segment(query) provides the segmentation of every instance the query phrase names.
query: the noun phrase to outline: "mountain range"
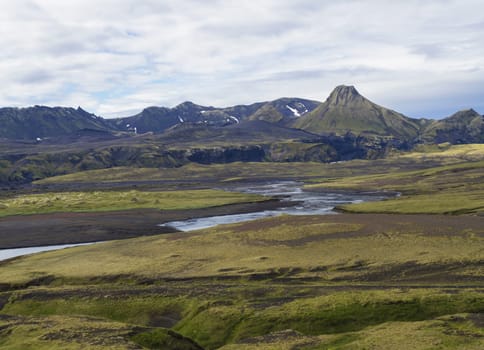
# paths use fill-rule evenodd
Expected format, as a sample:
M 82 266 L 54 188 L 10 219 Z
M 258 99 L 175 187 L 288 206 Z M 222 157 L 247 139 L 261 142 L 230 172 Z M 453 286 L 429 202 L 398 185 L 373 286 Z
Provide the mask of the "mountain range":
M 272 101 L 222 108 L 198 105 L 191 102 L 185 102 L 173 108 L 150 107 L 133 116 L 113 119 L 104 119 L 79 108 L 70 108 L 37 106 L 26 108 L 0 108 L 0 185 L 9 187 L 23 184 L 47 177 L 81 171 L 123 166 L 157 168 L 182 166 L 193 162 L 202 164 L 225 163 L 238 161 L 265 162 L 334 162 L 355 159 L 372 159 L 384 157 L 395 150 L 409 150 L 418 144 L 449 143 L 453 144 L 472 143 L 484 143 L 484 117 L 473 110 L 461 111 L 441 120 L 413 119 L 369 101 L 352 86 L 338 86 L 324 102 L 295 98 L 282 98 Z
M 289 126 L 291 121 L 317 107 L 319 102 L 295 98 L 282 98 L 271 102 L 261 102 L 248 105 L 241 105 L 224 108 L 218 108 L 210 106 L 202 106 L 189 102 L 184 102 L 173 108 L 159 107 L 154 106 L 146 108 L 136 115 L 122 118 L 104 119 L 89 113 L 80 108 L 73 108 L 37 106 L 25 108 L 0 108 L 0 138 L 24 140 L 33 140 L 63 136 L 85 130 L 94 130 L 115 133 L 142 134 L 150 132 L 161 133 L 180 124 L 197 125 L 206 125 L 210 127 L 222 127 L 246 121 L 262 120 Z
M 41 141 L 46 138 L 55 138 L 95 131 L 117 136 L 151 133 L 160 134 L 183 124 L 192 126 L 203 125 L 217 128 L 252 121 L 264 121 L 278 126 L 273 132 L 280 132 L 283 128 L 298 129 L 317 135 L 342 135 L 349 133 L 356 135 L 391 138 L 409 143 L 477 143 L 484 142 L 484 117 L 473 110 L 461 111 L 441 120 L 414 119 L 392 110 L 378 105 L 365 98 L 352 86 L 341 85 L 335 88 L 324 103 L 300 98 L 282 98 L 272 101 L 222 108 L 198 105 L 191 102 L 185 102 L 173 108 L 161 107 L 149 107 L 134 116 L 112 119 L 104 119 L 79 108 L 73 108 L 37 106 L 25 108 L 0 108 L 0 138 L 8 139 Z

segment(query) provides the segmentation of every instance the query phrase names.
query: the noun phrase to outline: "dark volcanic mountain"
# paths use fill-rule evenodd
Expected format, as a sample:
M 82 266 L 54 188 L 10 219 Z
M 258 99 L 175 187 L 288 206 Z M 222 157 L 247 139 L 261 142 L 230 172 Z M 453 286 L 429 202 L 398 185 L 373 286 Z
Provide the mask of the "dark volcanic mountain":
M 159 107 L 150 107 L 145 109 L 139 114 L 129 117 L 114 120 L 114 124 L 117 129 L 125 131 L 135 131 L 138 133 L 144 133 L 149 132 L 160 133 L 178 124 L 187 123 L 205 123 L 211 125 L 223 126 L 229 123 L 234 123 L 235 121 L 219 113 L 214 112 L 215 108 L 197 105 L 191 102 L 185 102 L 173 108 Z
M 185 102 L 173 108 L 159 107 L 148 107 L 138 114 L 129 117 L 106 120 L 89 113 L 80 108 L 76 109 L 71 108 L 38 106 L 26 108 L 0 108 L 0 138 L 23 140 L 33 140 L 51 138 L 67 140 L 82 136 L 87 131 L 102 131 L 109 137 L 114 133 L 143 134 L 148 132 L 161 133 L 177 125 L 181 125 L 186 123 L 204 125 L 210 127 L 219 127 L 238 124 L 247 120 L 259 120 L 272 122 L 284 125 L 298 117 L 316 108 L 319 102 L 295 98 L 283 98 L 269 102 L 261 102 L 248 105 L 240 105 L 224 108 L 197 105 L 191 102 Z
M 291 120 L 316 108 L 319 102 L 295 98 L 284 98 L 269 102 L 261 102 L 248 105 L 240 105 L 224 108 L 218 108 L 210 106 L 202 106 L 189 102 L 185 102 L 173 108 L 155 107 L 150 107 L 145 109 L 140 113 L 134 116 L 118 119 L 113 122 L 117 129 L 123 131 L 133 131 L 135 130 L 139 133 L 151 132 L 160 133 L 176 125 L 186 123 L 202 124 L 210 126 L 225 126 L 239 123 L 245 120 L 261 120 L 283 124 L 283 122 Z
M 106 131 L 110 130 L 109 122 L 103 119 L 85 111 L 81 108 L 76 108 L 35 106 L 26 108 L 0 108 L 0 138 L 15 139 L 29 139 L 31 140 L 42 139 L 46 137 L 58 137 L 77 132 L 81 130 Z
M 312 111 L 320 105 L 320 102 L 316 101 L 294 98 L 281 98 L 276 100 L 263 104 L 256 112 L 249 116 L 248 120 L 260 120 L 283 125 L 288 125 L 292 123 L 300 117 Z
M 173 108 L 159 107 L 150 107 L 133 116 L 114 119 L 104 119 L 79 108 L 73 108 L 37 106 L 26 108 L 0 108 L 0 139 L 35 141 L 64 144 L 82 140 L 86 142 L 116 139 L 120 136 L 129 137 L 150 132 L 156 134 L 170 133 L 170 139 L 181 130 L 172 130 L 184 124 L 183 135 L 195 142 L 206 134 L 208 129 L 216 128 L 209 133 L 214 137 L 219 132 L 219 139 L 224 137 L 221 127 L 240 125 L 245 140 L 261 140 L 265 134 L 271 140 L 280 136 L 284 139 L 288 135 L 293 135 L 296 129 L 322 136 L 351 134 L 355 136 L 393 140 L 396 147 L 404 146 L 408 148 L 417 142 L 434 143 L 448 142 L 453 143 L 467 143 L 484 142 L 484 125 L 483 117 L 473 110 L 463 111 L 442 120 L 412 119 L 392 110 L 380 106 L 361 96 L 354 87 L 341 85 L 335 88 L 324 103 L 298 98 L 282 98 L 272 101 L 221 108 L 197 105 L 191 102 L 184 102 Z M 206 128 L 192 128 L 195 124 Z M 248 122 L 267 122 L 262 124 Z
M 406 140 L 413 140 L 417 138 L 420 127 L 418 120 L 412 119 L 392 110 L 387 109 L 376 104 L 363 97 L 353 86 L 346 86 L 342 85 L 335 88 L 326 101 L 319 106 L 313 111 L 298 119 L 293 126 L 315 133 L 335 133 L 340 135 L 350 132 L 357 134 L 385 136 L 392 136 L 399 139 Z
M 425 129 L 422 136 L 422 140 L 427 143 L 439 143 L 448 142 L 453 144 L 474 143 L 484 143 L 484 117 L 472 109 L 468 110 L 460 111 L 449 117 L 439 120 L 432 121 Z
M 150 131 L 164 130 L 177 123 L 178 122 L 178 118 L 170 113 L 172 111 L 168 108 L 154 106 L 146 108 L 140 113 L 130 117 L 116 119 L 112 120 L 115 127 L 120 130 L 130 131 L 144 133 Z

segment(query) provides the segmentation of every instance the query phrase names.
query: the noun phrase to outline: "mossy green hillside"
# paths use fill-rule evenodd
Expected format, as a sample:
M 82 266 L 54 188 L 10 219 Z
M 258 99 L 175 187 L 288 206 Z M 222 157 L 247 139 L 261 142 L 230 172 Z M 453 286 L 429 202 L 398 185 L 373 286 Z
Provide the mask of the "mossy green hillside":
M 430 167 L 425 169 L 411 170 L 400 169 L 389 172 L 382 172 L 375 174 L 371 174 L 321 179 L 319 183 L 305 186 L 311 190 L 336 189 L 366 191 L 395 191 L 403 193 L 401 197 L 378 202 L 369 202 L 340 206 L 343 210 L 355 212 L 375 212 L 408 214 L 415 213 L 442 214 L 479 214 L 484 212 L 484 163 L 480 158 L 484 153 L 484 145 L 468 145 L 460 147 L 452 147 L 444 146 L 440 149 L 433 149 L 408 155 L 402 155 L 403 158 L 419 159 L 422 161 L 436 159 L 451 159 L 455 157 L 468 160 L 476 160 Z
M 216 228 L 187 233 L 180 233 L 104 243 L 56 251 L 20 258 L 2 266 L 0 278 L 4 283 L 22 283 L 44 276 L 53 276 L 64 279 L 87 279 L 105 276 L 130 275 L 146 278 L 195 278 L 215 276 L 244 278 L 275 277 L 316 277 L 328 281 L 341 280 L 356 281 L 372 280 L 382 278 L 394 281 L 429 279 L 432 274 L 437 279 L 459 281 L 472 280 L 473 269 L 478 267 L 481 262 L 483 225 L 481 217 L 452 217 L 402 216 L 382 215 L 284 216 L 231 225 L 222 225 Z M 413 271 L 411 275 L 406 276 L 406 270 Z M 451 271 L 447 277 L 441 274 Z
M 334 187 L 358 189 L 374 189 L 379 190 L 383 189 L 402 192 L 402 196 L 396 198 L 378 202 L 361 203 L 342 206 L 341 209 L 357 212 L 380 212 L 410 214 L 415 213 L 442 214 L 484 214 L 484 162 L 473 162 L 433 168 L 423 171 L 405 172 L 393 174 L 387 174 L 349 178 L 334 182 L 329 186 Z
M 411 214 L 419 213 L 436 214 L 450 214 L 454 215 L 459 214 L 480 215 L 484 215 L 484 187 L 467 191 L 455 191 L 444 193 L 438 193 L 422 195 L 404 196 L 395 199 L 376 202 L 361 203 L 341 206 L 339 208 L 344 211 L 358 213 L 388 213 Z
M 313 162 L 289 162 L 281 163 L 259 162 L 237 162 L 225 164 L 215 164 L 207 165 L 191 163 L 175 168 L 113 167 L 108 169 L 90 170 L 67 175 L 57 176 L 37 181 L 34 183 L 42 185 L 65 183 L 81 183 L 141 181 L 170 181 L 182 179 L 196 183 L 203 181 L 230 181 L 236 179 L 255 180 L 259 179 L 276 178 L 281 179 L 286 178 L 317 182 L 319 180 L 324 181 L 358 175 L 381 174 L 403 171 L 419 170 L 471 161 L 484 160 L 484 145 L 462 145 L 452 146 L 448 144 L 443 144 L 439 146 L 421 146 L 415 152 L 395 154 L 388 158 L 375 160 L 356 160 L 328 164 Z M 294 158 L 297 153 L 294 149 L 295 145 L 288 143 L 280 143 L 273 146 L 274 156 L 281 159 L 285 157 Z M 314 146 L 310 144 L 300 144 L 296 147 L 303 147 L 308 155 Z M 319 145 L 314 151 L 326 153 L 331 149 L 318 149 Z
M 85 212 L 108 211 L 148 208 L 164 210 L 191 209 L 218 206 L 229 204 L 261 201 L 268 198 L 256 195 L 207 189 L 202 190 L 158 191 L 140 191 L 136 190 L 122 191 L 97 191 L 75 192 L 56 192 L 37 194 L 22 195 L 12 198 L 0 200 L 0 216 L 36 214 L 59 212 Z
M 172 331 L 165 329 L 153 329 L 126 324 L 98 318 L 83 316 L 75 316 L 55 315 L 39 317 L 11 316 L 1 315 L 0 320 L 0 348 L 7 350 L 103 350 L 107 349 L 126 350 L 138 349 L 142 346 L 149 349 L 184 350 L 198 350 L 203 349 L 192 341 Z
M 7 349 L 73 349 L 130 348 L 197 349 L 196 345 L 181 336 L 188 337 L 207 349 L 396 349 L 481 349 L 484 345 L 482 329 L 484 312 L 482 259 L 484 227 L 482 216 L 436 215 L 339 214 L 322 216 L 285 216 L 229 225 L 188 233 L 179 233 L 98 244 L 18 258 L 1 263 L 0 328 L 0 344 Z M 425 148 L 411 155 L 395 155 L 391 160 L 361 161 L 333 164 L 309 164 L 306 170 L 299 164 L 285 169 L 253 163 L 209 166 L 191 166 L 174 169 L 170 176 L 190 173 L 195 183 L 216 173 L 217 181 L 282 174 L 296 178 L 303 175 L 339 187 L 347 176 L 347 188 L 400 190 L 409 196 L 460 195 L 476 193 L 478 199 L 482 177 L 481 154 L 470 146 L 456 148 L 444 146 L 431 149 Z M 107 181 L 123 181 L 123 177 L 160 179 L 166 174 L 118 168 L 96 174 Z M 456 203 L 456 198 L 447 197 L 444 202 Z
M 1 314 L 29 317 L 40 317 L 84 315 L 142 327 L 167 327 L 199 343 L 206 349 L 215 349 L 228 344 L 259 344 L 257 339 L 290 329 L 301 335 L 293 339 L 279 339 L 271 348 L 313 339 L 315 348 L 357 348 L 373 341 L 390 346 L 391 341 L 379 338 L 386 334 L 397 337 L 410 336 L 418 322 L 436 326 L 429 336 L 432 341 L 448 342 L 447 348 L 457 350 L 467 336 L 457 331 L 448 336 L 439 318 L 460 313 L 480 314 L 484 312 L 482 281 L 483 218 L 456 216 L 339 214 L 322 216 L 284 216 L 218 227 L 189 233 L 179 233 L 105 243 L 27 256 L 4 262 L 0 268 L 4 305 Z M 146 345 L 162 341 L 163 337 L 154 331 L 137 340 Z M 462 325 L 463 331 L 475 334 L 475 327 Z M 392 322 L 403 323 L 401 334 Z M 481 339 L 472 337 L 470 344 L 481 344 Z M 424 326 L 420 336 L 432 330 Z M 423 339 L 415 344 L 427 344 Z
M 414 119 L 409 118 L 399 113 L 380 106 L 361 96 L 353 86 L 344 86 L 342 85 L 335 88 L 325 102 L 321 104 L 311 112 L 297 119 L 292 125 L 296 127 L 314 133 L 324 133 L 332 132 L 342 135 L 350 131 L 356 134 L 366 134 L 396 137 L 400 139 L 413 140 L 418 134 L 420 128 L 419 121 Z
M 352 176 L 337 178 L 329 178 L 320 183 L 307 185 L 306 188 L 311 189 L 343 189 L 364 191 L 365 190 L 376 190 L 399 191 L 405 194 L 426 193 L 434 193 L 438 191 L 464 189 L 480 186 L 480 181 L 483 177 L 484 161 L 477 162 L 468 162 L 456 164 L 433 167 L 421 170 L 402 171 L 365 175 Z
M 476 350 L 481 348 L 483 344 L 482 337 L 482 327 L 480 327 L 480 314 L 459 314 L 441 317 L 431 320 L 412 322 L 388 322 L 356 332 L 351 332 L 334 335 L 308 336 L 292 330 L 274 332 L 264 336 L 250 338 L 246 341 L 224 346 L 220 350 L 289 350 L 293 349 L 310 350 L 345 350 L 368 349 L 382 350 L 391 349 L 400 350 L 413 349 L 417 350 L 436 349 L 455 349 Z
M 462 312 L 479 314 L 484 308 L 484 300 L 481 293 L 468 289 L 410 289 L 360 290 L 342 289 L 335 293 L 315 284 L 287 287 L 267 282 L 251 282 L 246 285 L 211 283 L 196 283 L 191 286 L 213 291 L 205 295 L 196 294 L 188 298 L 143 295 L 147 292 L 138 286 L 138 293 L 132 293 L 137 290 L 131 286 L 128 294 L 116 296 L 116 290 L 106 290 L 97 297 L 91 291 L 91 296 L 75 297 L 62 297 L 62 292 L 52 288 L 46 291 L 39 291 L 37 301 L 36 291 L 19 292 L 1 313 L 26 317 L 48 318 L 57 315 L 68 318 L 81 314 L 85 317 L 109 320 L 121 324 L 145 327 L 158 327 L 158 333 L 146 331 L 133 339 L 145 345 L 163 341 L 168 334 L 159 326 L 170 327 L 176 332 L 199 343 L 207 349 L 215 349 L 226 344 L 241 342 L 245 340 L 291 329 L 307 337 L 364 331 L 372 326 L 385 324 L 389 322 L 417 322 Z M 320 295 L 314 296 L 300 295 L 305 292 Z M 135 316 L 136 311 L 144 317 Z M 49 291 L 54 296 L 49 298 Z M 165 287 L 169 292 L 171 287 Z
M 331 168 L 326 164 L 310 162 L 273 163 L 255 162 L 235 162 L 227 164 L 215 164 L 207 165 L 191 163 L 178 168 L 165 168 L 161 169 L 145 168 L 117 167 L 113 168 L 88 171 L 48 178 L 35 182 L 39 185 L 61 183 L 117 182 L 132 181 L 156 181 L 177 180 L 182 178 L 186 181 L 191 181 L 195 182 L 211 180 L 212 181 L 230 181 L 234 179 L 245 179 L 252 180 L 272 178 L 297 178 L 311 176 L 317 176 L 327 171 Z M 335 172 L 339 172 L 338 166 L 334 166 Z M 364 161 L 355 161 L 355 165 L 358 164 Z

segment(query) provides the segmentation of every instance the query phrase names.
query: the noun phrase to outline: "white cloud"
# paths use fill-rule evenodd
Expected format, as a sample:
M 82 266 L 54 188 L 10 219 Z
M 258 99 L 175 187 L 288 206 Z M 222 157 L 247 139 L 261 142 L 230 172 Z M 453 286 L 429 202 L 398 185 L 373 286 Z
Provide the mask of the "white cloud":
M 460 0 L 388 2 L 379 0 L 359 1 L 318 2 L 306 0 L 209 1 L 141 0 L 20 0 L 16 1 L 0 0 L 0 43 L 2 47 L 0 54 L 0 106 L 46 104 L 81 106 L 90 111 L 103 115 L 112 115 L 116 112 L 139 110 L 149 105 L 175 105 L 185 100 L 221 106 L 259 101 L 285 96 L 296 96 L 323 100 L 335 85 L 354 84 L 372 100 L 414 116 L 441 116 L 449 114 L 464 103 L 484 112 L 484 96 L 475 90 L 484 80 L 484 3 L 476 0 Z

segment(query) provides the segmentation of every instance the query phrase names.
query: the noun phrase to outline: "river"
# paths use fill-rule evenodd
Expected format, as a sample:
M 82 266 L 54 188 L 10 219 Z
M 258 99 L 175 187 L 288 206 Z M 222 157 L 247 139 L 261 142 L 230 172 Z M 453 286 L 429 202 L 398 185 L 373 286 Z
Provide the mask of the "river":
M 283 202 L 287 202 L 288 206 L 277 209 L 251 213 L 217 216 L 180 221 L 175 221 L 162 224 L 165 226 L 170 226 L 182 231 L 189 231 L 212 227 L 221 224 L 225 224 L 234 223 L 275 216 L 283 214 L 298 215 L 310 215 L 335 214 L 334 209 L 337 205 L 367 201 L 382 200 L 384 196 L 376 194 L 347 193 L 339 192 L 316 192 L 304 191 L 302 187 L 304 183 L 292 181 L 283 181 L 285 182 L 248 185 L 225 188 L 221 188 L 226 190 L 256 194 L 267 196 L 272 196 L 281 197 Z
M 317 192 L 304 191 L 302 187 L 304 183 L 293 181 L 282 181 L 275 183 L 261 183 L 227 187 L 221 189 L 233 191 L 256 194 L 270 197 L 275 196 L 280 197 L 283 202 L 287 202 L 287 207 L 283 207 L 278 209 L 250 213 L 208 217 L 179 221 L 168 222 L 159 226 L 170 226 L 182 231 L 189 231 L 211 227 L 223 224 L 234 223 L 275 216 L 283 214 L 300 215 L 310 215 L 335 214 L 334 207 L 338 205 L 357 202 L 380 200 L 386 197 L 380 194 L 369 193 Z M 57 245 L 21 248 L 0 250 L 0 261 L 18 256 L 88 244 L 93 243 L 84 243 L 80 244 Z
M 0 249 L 0 261 L 12 258 L 19 256 L 48 251 L 56 250 L 73 247 L 77 246 L 88 245 L 93 244 L 98 242 L 93 242 L 91 243 L 79 243 L 75 244 L 55 245 L 44 246 L 34 247 L 16 248 L 8 249 Z

